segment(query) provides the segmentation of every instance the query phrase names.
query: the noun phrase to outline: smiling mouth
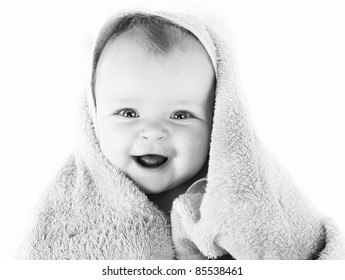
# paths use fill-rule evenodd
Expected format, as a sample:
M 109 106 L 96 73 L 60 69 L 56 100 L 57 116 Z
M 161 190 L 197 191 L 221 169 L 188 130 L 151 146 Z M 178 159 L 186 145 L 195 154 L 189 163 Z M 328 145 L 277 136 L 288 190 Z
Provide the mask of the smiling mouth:
M 143 167 L 148 168 L 157 168 L 162 166 L 168 161 L 168 157 L 166 157 L 159 155 L 151 154 L 147 154 L 149 155 L 135 156 L 133 157 L 138 164 Z

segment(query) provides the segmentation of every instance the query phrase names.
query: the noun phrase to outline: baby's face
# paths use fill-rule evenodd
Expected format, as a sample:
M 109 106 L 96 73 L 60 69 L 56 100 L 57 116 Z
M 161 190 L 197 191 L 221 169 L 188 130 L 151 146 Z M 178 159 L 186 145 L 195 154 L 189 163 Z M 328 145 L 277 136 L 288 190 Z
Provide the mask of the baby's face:
M 97 107 L 97 129 L 101 150 L 111 163 L 118 167 L 146 193 L 159 193 L 176 187 L 196 175 L 203 166 L 208 155 L 213 111 L 215 81 L 213 68 L 210 60 L 204 49 L 196 40 L 190 39 L 184 43 L 184 50 L 174 49 L 167 55 L 161 55 L 150 53 L 126 36 L 119 36 L 105 48 L 98 63 L 97 80 L 95 87 Z

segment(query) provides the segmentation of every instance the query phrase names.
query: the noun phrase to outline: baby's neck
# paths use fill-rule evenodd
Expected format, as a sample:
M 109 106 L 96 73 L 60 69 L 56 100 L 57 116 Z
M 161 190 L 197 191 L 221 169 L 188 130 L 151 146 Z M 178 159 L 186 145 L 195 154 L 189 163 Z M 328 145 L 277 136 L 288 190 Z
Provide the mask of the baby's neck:
M 190 186 L 195 182 L 200 179 L 205 178 L 207 174 L 208 166 L 206 163 L 201 170 L 193 177 L 187 181 L 180 185 L 174 188 L 164 192 L 156 194 L 147 194 L 149 200 L 156 204 L 161 210 L 165 211 L 165 213 L 169 213 L 171 210 L 173 201 L 180 195 L 185 193 Z
M 147 194 L 149 200 L 156 204 L 160 209 L 167 213 L 171 210 L 172 204 L 175 199 L 176 198 L 181 194 L 185 193 L 191 184 L 187 184 L 187 182 L 179 186 L 164 192 L 156 194 Z

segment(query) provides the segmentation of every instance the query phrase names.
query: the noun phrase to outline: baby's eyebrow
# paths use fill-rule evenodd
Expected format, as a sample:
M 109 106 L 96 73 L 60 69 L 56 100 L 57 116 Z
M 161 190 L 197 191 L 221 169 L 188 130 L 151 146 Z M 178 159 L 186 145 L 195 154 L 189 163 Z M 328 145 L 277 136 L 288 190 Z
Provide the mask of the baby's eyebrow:
M 195 100 L 179 100 L 172 102 L 175 104 L 173 105 L 180 106 L 188 106 L 199 107 L 203 105 L 201 104 Z
M 119 96 L 115 96 L 110 99 L 111 102 L 117 102 L 130 103 L 135 101 L 137 102 L 141 100 L 141 98 L 135 97 L 125 96 L 117 97 Z M 197 103 L 196 100 L 192 99 L 194 100 L 171 100 L 171 103 L 177 105 L 198 105 L 198 101 Z
M 108 101 L 113 102 L 128 103 L 133 103 L 134 101 L 138 101 L 138 98 L 135 98 L 127 96 L 120 97 L 114 96 L 116 97 L 113 97 Z

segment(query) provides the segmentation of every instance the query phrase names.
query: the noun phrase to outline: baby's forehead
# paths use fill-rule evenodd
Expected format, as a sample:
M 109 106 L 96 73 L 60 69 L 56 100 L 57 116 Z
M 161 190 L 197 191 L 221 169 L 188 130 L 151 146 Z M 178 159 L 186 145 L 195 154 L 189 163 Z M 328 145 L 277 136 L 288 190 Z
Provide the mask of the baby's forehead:
M 156 47 L 149 43 L 139 34 L 134 33 L 130 31 L 128 31 L 109 40 L 103 50 L 101 55 L 100 60 L 110 58 L 109 54 L 113 54 L 121 55 L 133 50 L 133 47 L 139 47 L 143 50 L 145 50 L 144 54 L 150 56 L 158 58 L 170 58 L 179 53 L 192 53 L 201 55 L 209 58 L 208 54 L 199 40 L 194 37 L 190 35 L 185 36 L 178 39 L 174 40 L 174 43 L 170 45 L 163 49 Z
M 199 65 L 202 69 L 204 71 L 215 77 L 215 72 L 210 57 L 202 45 L 196 38 L 189 36 L 181 39 L 180 43 L 171 46 L 169 50 L 164 52 L 155 50 L 142 43 L 141 39 L 129 32 L 126 32 L 110 40 L 104 49 L 98 62 L 96 73 L 97 81 L 101 75 L 111 75 L 111 71 L 121 71 L 121 69 L 128 68 L 139 63 L 148 62 L 153 60 L 162 65 L 180 65 L 180 69 L 186 68 L 185 67 L 187 59 L 189 64 Z M 175 73 L 170 74 L 175 75 Z
M 175 105 L 184 105 L 196 103 L 203 104 L 207 101 L 209 93 L 213 95 L 214 72 L 212 63 L 206 52 L 197 40 L 192 39 L 184 42 L 178 47 L 171 49 L 169 53 L 160 53 L 149 51 L 136 40 L 125 34 L 114 39 L 104 50 L 104 54 L 100 58 L 97 75 L 97 81 L 95 90 L 101 102 L 112 104 L 136 104 L 142 101 L 152 100 L 161 101 L 161 104 L 170 104 L 180 102 Z

